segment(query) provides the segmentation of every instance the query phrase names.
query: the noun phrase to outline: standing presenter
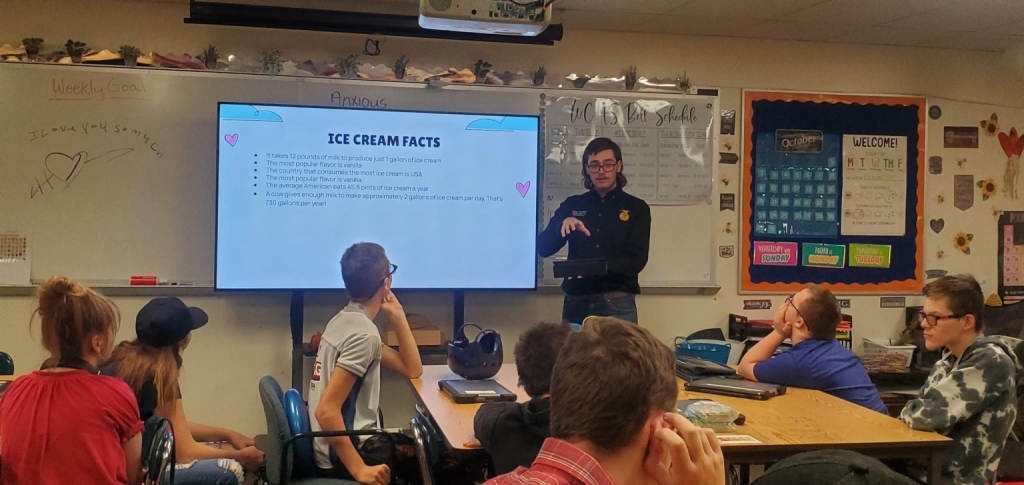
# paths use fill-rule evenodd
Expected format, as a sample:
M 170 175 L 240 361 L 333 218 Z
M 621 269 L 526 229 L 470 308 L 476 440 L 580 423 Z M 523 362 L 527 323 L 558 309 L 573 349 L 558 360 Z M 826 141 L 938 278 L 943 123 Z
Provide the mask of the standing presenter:
M 635 296 L 640 293 L 638 275 L 648 263 L 651 222 L 650 208 L 644 201 L 622 191 L 627 182 L 624 172 L 621 148 L 609 138 L 596 138 L 588 144 L 583 153 L 582 176 L 587 193 L 571 196 L 562 203 L 538 238 L 538 251 L 541 257 L 553 256 L 568 242 L 569 248 L 562 288 L 565 294 L 562 315 L 563 322 L 582 323 L 587 316 L 610 316 L 637 323 L 638 317 Z

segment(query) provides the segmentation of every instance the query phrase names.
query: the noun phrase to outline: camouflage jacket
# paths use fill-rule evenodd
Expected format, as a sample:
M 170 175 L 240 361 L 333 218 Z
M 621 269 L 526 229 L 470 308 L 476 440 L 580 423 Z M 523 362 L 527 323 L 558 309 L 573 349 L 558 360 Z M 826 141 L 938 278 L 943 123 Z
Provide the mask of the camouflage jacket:
M 937 432 L 952 438 L 953 442 L 943 473 L 945 478 L 955 484 L 982 485 L 990 483 L 996 472 L 1006 440 L 1017 415 L 1017 373 L 1022 368 L 1016 352 L 1021 344 L 1020 340 L 1007 337 L 979 337 L 970 345 L 959 360 L 947 351 L 933 368 L 926 383 L 915 398 L 907 403 L 899 417 L 914 429 Z

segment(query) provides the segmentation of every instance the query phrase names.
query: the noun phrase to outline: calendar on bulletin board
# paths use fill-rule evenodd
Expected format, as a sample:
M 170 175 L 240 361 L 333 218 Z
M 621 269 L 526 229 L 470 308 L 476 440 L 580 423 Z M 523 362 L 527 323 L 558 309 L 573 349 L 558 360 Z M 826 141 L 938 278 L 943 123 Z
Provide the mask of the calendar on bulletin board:
M 811 283 L 824 284 L 834 291 L 849 293 L 907 293 L 920 291 L 923 283 L 923 203 L 925 99 L 908 97 L 811 94 L 745 91 L 742 223 L 742 259 L 741 292 L 793 292 Z
M 1004 301 L 1024 301 L 1024 212 L 1005 212 L 1000 215 L 998 223 L 999 275 L 999 294 Z

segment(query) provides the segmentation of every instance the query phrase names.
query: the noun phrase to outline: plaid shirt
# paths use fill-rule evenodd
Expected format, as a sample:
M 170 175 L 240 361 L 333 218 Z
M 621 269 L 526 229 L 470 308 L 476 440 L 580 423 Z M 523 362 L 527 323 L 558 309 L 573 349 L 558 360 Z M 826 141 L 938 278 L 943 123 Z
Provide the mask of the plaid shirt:
M 497 477 L 486 482 L 485 485 L 615 485 L 602 468 L 591 456 L 566 442 L 555 438 L 547 438 L 531 468 L 520 467 L 511 473 Z

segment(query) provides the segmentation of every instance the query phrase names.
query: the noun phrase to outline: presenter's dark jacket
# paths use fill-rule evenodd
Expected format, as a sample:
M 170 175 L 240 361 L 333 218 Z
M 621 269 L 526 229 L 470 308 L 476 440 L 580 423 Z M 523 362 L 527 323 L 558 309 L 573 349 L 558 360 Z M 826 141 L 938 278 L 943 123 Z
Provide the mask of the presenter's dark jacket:
M 567 295 L 587 295 L 618 291 L 636 294 L 641 293 L 637 277 L 648 263 L 651 222 L 650 208 L 643 200 L 628 194 L 617 187 L 603 197 L 593 190 L 586 193 L 569 197 L 562 203 L 538 238 L 538 251 L 541 257 L 548 257 L 556 253 L 568 242 L 569 246 L 568 258 L 572 260 L 587 259 L 606 259 L 608 266 L 608 274 L 563 281 L 562 288 Z M 568 217 L 577 217 L 591 233 L 589 237 L 578 231 L 571 232 L 568 237 L 562 237 L 560 233 L 563 220 Z

